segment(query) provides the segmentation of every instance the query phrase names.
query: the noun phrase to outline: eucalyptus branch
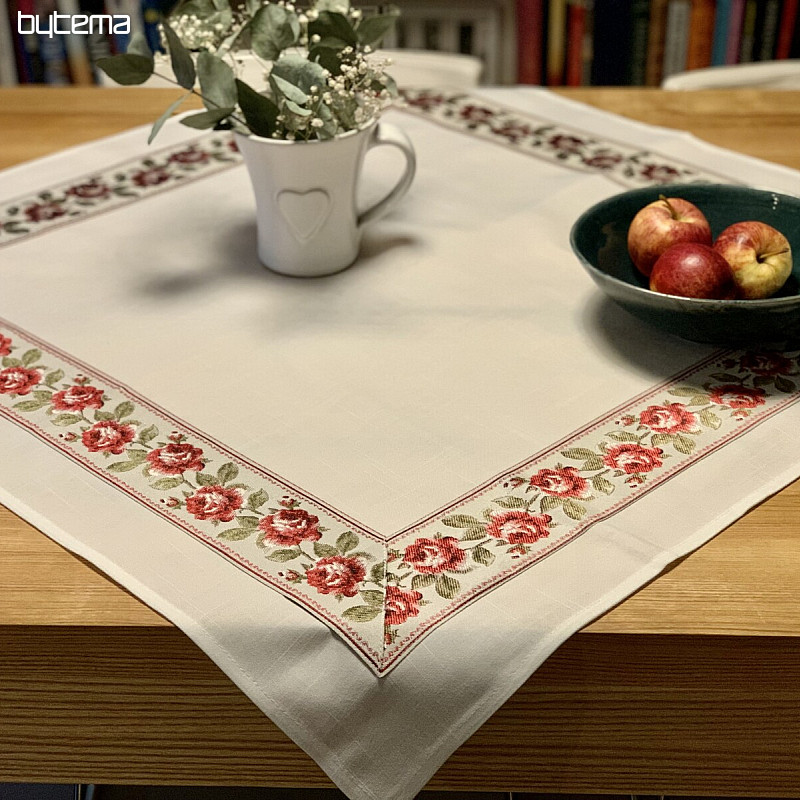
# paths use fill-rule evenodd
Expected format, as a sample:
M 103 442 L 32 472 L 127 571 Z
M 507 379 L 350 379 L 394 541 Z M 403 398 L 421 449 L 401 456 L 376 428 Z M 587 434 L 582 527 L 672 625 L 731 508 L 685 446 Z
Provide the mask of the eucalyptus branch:
M 218 108 L 223 108 L 221 106 L 209 98 L 205 97 L 202 93 L 193 88 L 187 91 L 187 95 L 194 95 L 201 99 L 205 106 L 209 104 Z M 157 77 L 161 78 L 181 88 L 184 88 L 177 80 L 161 73 L 154 71 L 153 74 Z M 229 117 L 239 123 L 246 128 L 248 127 L 246 122 L 235 114 L 231 113 Z

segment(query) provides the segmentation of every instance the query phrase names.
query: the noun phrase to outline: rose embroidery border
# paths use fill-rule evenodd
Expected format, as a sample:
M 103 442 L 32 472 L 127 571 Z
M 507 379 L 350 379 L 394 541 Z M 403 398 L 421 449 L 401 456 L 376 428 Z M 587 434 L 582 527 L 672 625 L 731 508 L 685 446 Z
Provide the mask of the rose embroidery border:
M 800 351 L 791 356 L 776 352 L 715 354 L 602 417 L 415 526 L 384 541 L 175 418 L 123 386 L 8 323 L 0 323 L 0 413 L 305 608 L 341 634 L 377 674 L 385 674 L 427 634 L 467 604 L 531 566 L 659 485 L 766 419 L 799 401 Z

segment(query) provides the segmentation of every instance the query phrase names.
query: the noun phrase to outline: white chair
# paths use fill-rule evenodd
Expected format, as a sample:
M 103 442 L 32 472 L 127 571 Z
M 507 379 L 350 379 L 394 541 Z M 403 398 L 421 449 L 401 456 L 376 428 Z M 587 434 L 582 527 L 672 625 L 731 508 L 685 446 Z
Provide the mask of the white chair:
M 733 88 L 800 89 L 800 59 L 768 61 L 721 66 L 692 70 L 671 75 L 662 82 L 662 88 L 668 90 L 688 90 Z

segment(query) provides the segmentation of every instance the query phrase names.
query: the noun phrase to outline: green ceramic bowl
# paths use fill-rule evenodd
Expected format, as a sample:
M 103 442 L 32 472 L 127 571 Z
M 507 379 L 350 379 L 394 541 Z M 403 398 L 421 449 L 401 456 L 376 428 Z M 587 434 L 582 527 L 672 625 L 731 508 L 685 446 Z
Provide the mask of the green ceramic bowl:
M 683 184 L 639 189 L 621 193 L 596 204 L 581 215 L 571 230 L 570 243 L 583 266 L 596 283 L 611 299 L 634 315 L 664 331 L 692 341 L 738 346 L 779 343 L 800 338 L 800 198 L 738 186 L 706 184 Z M 685 298 L 652 292 L 647 287 L 647 279 L 636 270 L 627 252 L 627 230 L 636 212 L 662 194 L 683 198 L 697 205 L 708 218 L 714 238 L 731 223 L 748 220 L 761 220 L 781 231 L 789 240 L 794 256 L 793 272 L 780 292 L 772 298 L 761 300 L 708 300 Z

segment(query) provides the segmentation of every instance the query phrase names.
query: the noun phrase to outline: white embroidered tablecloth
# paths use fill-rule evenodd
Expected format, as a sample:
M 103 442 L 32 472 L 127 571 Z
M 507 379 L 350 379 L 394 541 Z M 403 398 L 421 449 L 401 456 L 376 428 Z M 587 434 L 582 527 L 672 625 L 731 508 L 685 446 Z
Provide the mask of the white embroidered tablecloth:
M 200 135 L 171 122 L 150 150 L 140 129 L 7 171 L 0 176 L 0 501 L 60 543 L 87 558 L 182 628 L 353 799 L 407 800 L 419 790 L 448 755 L 490 716 L 568 636 L 800 474 L 797 353 L 723 351 L 665 336 L 602 299 L 568 248 L 569 226 L 588 205 L 627 187 L 696 180 L 758 184 L 794 194 L 800 186 L 797 172 L 711 147 L 687 135 L 624 120 L 529 88 L 463 95 L 423 91 L 386 117 L 409 132 L 419 155 L 419 175 L 401 208 L 368 230 L 359 263 L 336 277 L 306 281 L 269 274 L 257 263 L 252 193 L 245 170 L 226 133 Z M 375 197 L 400 168 L 390 155 L 374 154 L 365 172 L 365 196 Z

